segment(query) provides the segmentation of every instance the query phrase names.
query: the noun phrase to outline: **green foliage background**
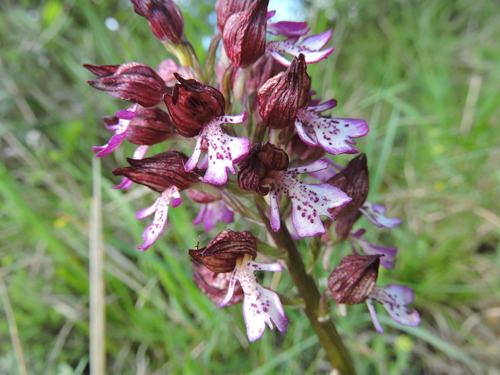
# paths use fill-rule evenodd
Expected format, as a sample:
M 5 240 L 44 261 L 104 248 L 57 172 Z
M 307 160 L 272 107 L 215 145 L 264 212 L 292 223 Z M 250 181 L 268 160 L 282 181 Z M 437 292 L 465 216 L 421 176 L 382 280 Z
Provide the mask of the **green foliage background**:
M 381 2 L 362 0 L 315 1 L 307 4 L 310 24 L 317 33 L 333 27 L 335 52 L 326 60 L 309 69 L 314 88 L 326 99 L 334 97 L 340 101 L 334 116 L 368 119 L 372 131 L 357 143 L 367 153 L 371 172 L 371 202 L 388 203 L 390 214 L 406 221 L 392 232 L 370 229 L 370 241 L 401 248 L 396 268 L 379 276 L 381 284 L 400 283 L 412 286 L 418 295 L 414 304 L 424 320 L 419 328 L 407 329 L 382 318 L 387 334 L 376 335 L 364 306 L 350 308 L 346 319 L 333 310 L 340 331 L 354 357 L 360 374 L 498 374 L 500 343 L 500 214 L 499 210 L 500 72 L 500 4 L 493 1 L 392 0 Z M 93 76 L 80 66 L 84 63 L 109 64 L 138 60 L 154 67 L 168 55 L 150 33 L 146 20 L 134 14 L 127 1 L 50 0 L 42 2 L 4 0 L 0 7 L 0 159 L 0 272 L 7 289 L 0 301 L 5 312 L 11 304 L 29 374 L 88 374 L 88 282 L 89 207 L 92 195 L 92 145 L 104 144 L 109 136 L 99 119 L 125 106 L 84 83 Z M 112 374 L 326 374 L 330 370 L 318 342 L 300 310 L 286 308 L 291 324 L 286 335 L 268 331 L 258 343 L 247 343 L 240 305 L 218 310 L 194 285 L 186 252 L 199 241 L 203 245 L 221 229 L 207 234 L 189 224 L 195 215 L 189 205 L 178 207 L 172 215 L 163 242 L 143 254 L 134 248 L 146 223 L 133 218 L 136 210 L 150 204 L 155 197 L 140 187 L 124 193 L 108 188 L 118 183 L 109 171 L 123 164 L 134 148 L 128 145 L 102 160 L 103 215 L 104 219 L 108 371 Z M 214 32 L 208 21 L 214 5 L 181 3 L 186 20 L 186 33 L 202 56 L 202 36 Z M 11 342 L 12 321 L 0 318 L 0 374 L 16 374 L 18 369 Z M 294 298 L 291 281 L 283 274 L 279 292 Z M 121 26 L 116 32 L 106 28 L 104 20 L 113 16 Z M 349 249 L 341 248 L 334 256 L 333 263 Z M 325 285 L 328 274 L 320 271 L 320 284 Z M 305 254 L 308 243 L 300 243 Z

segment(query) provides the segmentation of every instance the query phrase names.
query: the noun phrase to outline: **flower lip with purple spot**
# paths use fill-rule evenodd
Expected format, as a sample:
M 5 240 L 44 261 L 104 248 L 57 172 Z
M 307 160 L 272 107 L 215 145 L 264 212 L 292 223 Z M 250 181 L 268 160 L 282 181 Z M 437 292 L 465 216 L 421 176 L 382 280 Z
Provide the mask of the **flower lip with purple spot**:
M 185 171 L 191 171 L 195 169 L 199 161 L 203 147 L 206 147 L 208 151 L 208 164 L 207 169 L 202 181 L 208 183 L 218 186 L 225 184 L 228 179 L 228 171 L 235 175 L 236 173 L 234 166 L 248 154 L 250 141 L 245 138 L 228 136 L 222 129 L 221 125 L 225 123 L 241 124 L 246 121 L 248 113 L 244 112 L 240 115 L 234 116 L 223 116 L 217 117 L 208 123 L 204 125 L 198 137 L 196 145 L 193 153 L 185 165 Z

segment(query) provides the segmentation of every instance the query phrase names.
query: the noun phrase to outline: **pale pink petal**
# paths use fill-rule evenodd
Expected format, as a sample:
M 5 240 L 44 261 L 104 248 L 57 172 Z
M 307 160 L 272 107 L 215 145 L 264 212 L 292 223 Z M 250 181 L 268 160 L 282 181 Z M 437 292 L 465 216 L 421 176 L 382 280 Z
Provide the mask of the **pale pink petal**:
M 305 184 L 296 180 L 294 176 L 301 173 L 308 173 L 327 168 L 329 164 L 326 160 L 318 160 L 307 165 L 293 168 L 283 171 L 270 171 L 267 178 L 262 182 L 270 185 L 271 227 L 275 232 L 280 228 L 279 203 L 277 194 L 282 192 L 288 196 L 292 203 L 292 222 L 297 232 L 300 237 L 308 237 L 323 234 L 326 232 L 320 217 L 325 216 L 331 219 L 335 219 L 328 211 L 328 209 L 341 206 L 351 201 L 351 198 L 339 189 L 329 184 L 321 184 L 313 185 Z
M 121 189 L 128 190 L 132 187 L 133 183 L 134 182 L 126 177 L 122 177 L 122 178 L 121 182 L 117 185 L 110 187 L 113 189 Z
M 193 223 L 195 225 L 200 224 L 203 220 L 204 224 L 204 230 L 209 231 L 213 229 L 219 221 L 224 222 L 228 224 L 234 222 L 234 213 L 227 208 L 226 204 L 221 200 L 216 201 L 201 205 L 200 211 L 197 217 Z
M 324 159 L 320 159 L 305 165 L 288 169 L 288 172 L 295 175 L 296 174 L 300 174 L 316 172 L 325 169 L 329 166 L 329 162 Z
M 179 191 L 178 190 L 174 190 L 174 192 L 172 195 L 172 199 L 171 203 L 173 208 L 178 207 L 182 202 L 182 196 L 181 196 Z
M 385 227 L 390 229 L 394 228 L 398 226 L 402 223 L 402 220 L 397 218 L 389 218 L 385 216 L 386 206 L 384 205 L 373 204 L 368 201 L 366 201 L 360 209 L 361 212 L 375 225 L 379 227 Z
M 271 189 L 269 193 L 270 209 L 270 223 L 271 227 L 275 232 L 279 230 L 281 226 L 280 212 L 281 192 L 277 192 L 276 189 Z
M 398 250 L 396 247 L 389 247 L 377 246 L 370 243 L 361 237 L 366 231 L 364 229 L 360 229 L 355 233 L 350 233 L 350 242 L 354 252 L 357 253 L 357 252 L 353 245 L 353 241 L 357 243 L 361 248 L 365 255 L 370 255 L 383 254 L 384 256 L 380 258 L 381 265 L 388 269 L 394 268 L 393 267 Z
M 261 338 L 265 330 L 266 324 L 273 330 L 273 322 L 280 332 L 285 332 L 288 322 L 282 305 L 276 293 L 259 285 L 255 273 L 256 270 L 266 270 L 274 272 L 278 272 L 282 270 L 281 263 L 264 264 L 251 261 L 251 256 L 248 254 L 238 260 L 233 274 L 240 283 L 244 293 L 243 312 L 248 337 L 251 342 L 255 341 Z M 228 300 L 226 295 L 224 301 Z
M 232 274 L 229 282 L 228 289 L 227 293 L 225 297 L 217 306 L 219 308 L 224 307 L 231 299 L 234 293 L 236 283 L 238 276 L 238 271 L 235 267 Z
M 272 11 L 268 11 L 267 16 L 267 20 L 268 20 L 273 17 L 276 13 L 276 11 L 274 10 L 270 10 Z
M 297 58 L 300 54 L 304 54 L 306 64 L 315 63 L 325 58 L 333 52 L 334 47 L 330 47 L 324 50 L 320 51 L 316 51 L 308 49 L 307 47 L 300 44 L 296 45 L 292 43 L 288 40 L 278 41 L 269 42 L 266 47 L 266 52 L 268 53 L 279 62 L 285 66 L 289 66 L 292 62 L 281 56 L 283 54 L 289 54 Z
M 103 146 L 96 146 L 92 147 L 93 152 L 94 151 L 98 153 L 94 156 L 101 157 L 106 156 L 115 150 L 123 141 L 126 137 L 127 131 L 131 120 L 136 116 L 138 108 L 138 104 L 135 104 L 126 110 L 116 112 L 116 115 L 119 119 L 116 129 L 115 133 L 107 144 Z
M 372 321 L 377 332 L 381 334 L 384 334 L 385 332 L 380 323 L 378 319 L 377 314 L 375 308 L 371 299 L 367 299 L 366 302 Z
M 117 123 L 115 124 L 109 125 L 105 125 L 106 129 L 110 130 L 111 131 L 115 131 L 119 128 L 119 124 Z
M 140 210 L 136 213 L 136 219 L 142 220 L 143 219 L 153 214 L 156 210 L 159 198 L 158 198 L 153 205 L 150 206 Z
M 404 286 L 391 284 L 384 288 L 374 287 L 369 296 L 369 298 L 382 304 L 385 308 L 392 319 L 396 322 L 402 325 L 414 327 L 420 324 L 421 318 L 416 310 L 408 309 L 406 306 L 414 301 L 414 293 L 411 288 Z
M 314 35 L 309 36 L 305 38 L 300 42 L 300 46 L 305 47 L 310 50 L 315 51 L 313 50 L 318 50 L 324 47 L 330 40 L 332 36 L 332 31 L 331 29 L 322 33 Z
M 315 106 L 311 106 L 307 107 L 307 110 L 311 110 L 319 113 L 333 108 L 337 106 L 337 100 L 333 99 L 331 99 L 321 104 L 319 104 Z
M 283 21 L 272 23 L 268 22 L 267 27 L 267 32 L 272 35 L 295 36 L 299 36 L 306 35 L 310 30 L 310 28 L 306 28 L 308 23 L 306 22 Z
M 273 321 L 280 332 L 285 332 L 288 324 L 288 321 L 278 295 L 274 292 L 256 284 L 251 291 L 251 293 L 245 293 L 245 297 L 243 303 L 243 314 L 247 331 L 247 335 L 250 342 L 253 342 L 261 338 L 265 330 L 267 324 L 272 331 L 273 327 Z
M 194 219 L 193 224 L 196 225 L 200 224 L 203 220 L 205 216 L 205 214 L 207 210 L 207 204 L 201 204 L 199 213 L 198 214 L 196 218 Z
M 148 150 L 149 150 L 149 146 L 145 145 L 140 145 L 142 146 L 137 147 L 133 154 L 132 159 L 138 160 L 142 160 L 145 156 L 146 155 Z
M 312 172 L 310 175 L 322 182 L 326 182 L 327 181 L 337 173 L 333 167 L 331 166 L 329 166 L 329 167 L 325 169 L 320 171 Z
M 198 136 L 194 150 L 192 154 L 184 166 L 185 170 L 188 172 L 192 171 L 197 167 L 201 154 L 203 142 L 203 138 L 201 136 L 200 138 L 201 132 L 199 136 Z
M 274 51 L 270 49 L 268 49 L 267 52 L 272 57 L 281 64 L 288 67 L 289 66 L 291 65 L 291 61 L 286 58 L 276 51 Z M 268 44 L 269 46 L 269 43 Z
M 186 171 L 192 171 L 196 166 L 199 160 L 202 148 L 206 147 L 208 155 L 208 164 L 206 172 L 202 181 L 208 183 L 219 186 L 225 184 L 228 178 L 228 171 L 236 175 L 234 164 L 236 164 L 248 154 L 250 141 L 245 138 L 228 136 L 222 129 L 221 125 L 225 123 L 241 123 L 245 121 L 247 117 L 246 111 L 240 115 L 216 117 L 204 126 L 198 137 L 194 152 L 187 162 L 185 166 Z
M 138 218 L 143 218 L 155 212 L 155 215 L 152 223 L 145 230 L 142 235 L 144 243 L 137 247 L 139 250 L 144 251 L 148 249 L 159 237 L 163 231 L 167 223 L 169 206 L 172 199 L 180 199 L 180 195 L 178 190 L 174 185 L 164 191 L 157 200 L 154 205 L 138 212 L 136 216 Z
M 355 138 L 363 136 L 367 134 L 369 130 L 367 123 L 363 120 L 353 119 L 327 118 L 319 116 L 316 112 L 305 109 L 299 109 L 297 113 L 297 118 L 295 124 L 296 129 L 299 136 L 307 145 L 314 146 L 320 146 L 327 152 L 335 155 L 345 153 L 357 153 L 359 150 L 350 145 L 356 143 L 350 138 Z
M 300 237 L 310 237 L 325 233 L 326 231 L 319 216 L 325 216 L 333 220 L 336 219 L 328 211 L 328 209 L 341 206 L 352 200 L 344 192 L 339 189 L 328 184 L 307 185 L 297 181 L 297 183 L 290 192 L 294 195 L 291 196 L 292 204 L 292 222 Z

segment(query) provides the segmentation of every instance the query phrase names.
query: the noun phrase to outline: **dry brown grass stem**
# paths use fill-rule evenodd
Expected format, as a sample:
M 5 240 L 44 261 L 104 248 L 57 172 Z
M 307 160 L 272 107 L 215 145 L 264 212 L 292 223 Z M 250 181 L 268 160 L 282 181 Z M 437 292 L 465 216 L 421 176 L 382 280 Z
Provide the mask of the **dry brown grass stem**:
M 92 202 L 89 220 L 90 221 L 89 230 L 89 258 L 90 262 L 89 269 L 90 297 L 90 362 L 91 374 L 96 375 L 104 375 L 106 371 L 105 334 L 105 296 L 103 268 L 104 262 L 104 247 L 102 235 L 102 204 L 100 172 L 100 161 L 97 157 L 92 160 L 93 180 L 93 193 Z
M 0 298 L 4 307 L 6 315 L 10 333 L 10 335 L 20 375 L 28 375 L 27 367 L 26 366 L 23 355 L 23 352 L 20 340 L 17 325 L 11 303 L 8 295 L 7 288 L 4 282 L 1 272 L 0 273 Z

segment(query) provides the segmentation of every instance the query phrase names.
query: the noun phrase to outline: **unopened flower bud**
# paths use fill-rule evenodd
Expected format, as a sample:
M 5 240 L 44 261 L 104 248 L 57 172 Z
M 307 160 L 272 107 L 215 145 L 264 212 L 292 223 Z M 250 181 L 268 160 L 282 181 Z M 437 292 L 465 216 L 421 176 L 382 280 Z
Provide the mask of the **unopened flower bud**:
M 210 270 L 202 264 L 192 260 L 193 270 L 193 280 L 204 294 L 217 305 L 224 299 L 227 294 L 232 274 L 231 272 L 227 273 L 216 273 Z M 238 282 L 230 300 L 225 306 L 230 306 L 242 301 L 244 297 L 244 294 L 241 286 Z
M 235 13 L 247 10 L 251 5 L 254 0 L 218 0 L 215 6 L 216 15 L 218 27 L 222 35 L 226 23 L 229 18 Z
M 228 57 L 235 67 L 246 67 L 255 62 L 260 57 L 264 55 L 266 46 L 267 7 L 270 0 L 256 0 L 247 10 L 233 14 L 229 18 L 224 26 L 223 37 L 224 48 Z
M 141 106 L 148 107 L 154 106 L 160 103 L 166 89 L 163 79 L 152 69 L 144 64 L 134 62 L 130 62 L 117 66 L 101 66 L 86 64 L 83 66 L 93 73 L 98 75 L 97 79 L 87 81 L 92 87 L 106 92 L 112 96 L 121 99 L 140 104 Z
M 113 171 L 114 176 L 124 176 L 137 183 L 144 185 L 157 192 L 162 192 L 169 187 L 173 185 L 180 190 L 186 189 L 200 181 L 200 176 L 194 172 L 185 172 L 184 165 L 189 158 L 184 154 L 177 151 L 168 151 L 151 157 L 139 160 L 126 158 L 131 167 L 120 168 Z
M 287 70 L 270 79 L 262 86 L 257 95 L 259 106 L 259 113 L 262 118 L 264 125 L 275 129 L 281 129 L 293 125 L 295 121 L 298 109 L 307 105 L 310 98 L 310 91 L 311 81 L 306 71 L 306 64 L 302 53 L 298 58 L 294 58 Z
M 359 209 L 364 203 L 368 195 L 369 185 L 369 179 L 366 154 L 363 153 L 352 159 L 344 169 L 330 178 L 327 182 L 328 183 L 344 191 L 348 196 L 352 198 L 351 202 L 344 206 L 331 209 L 330 212 L 339 219 L 350 215 Z
M 250 149 L 249 153 L 239 164 L 238 183 L 241 190 L 254 191 L 264 196 L 268 194 L 270 188 L 262 186 L 262 181 L 266 176 L 268 171 L 273 170 L 284 170 L 288 168 L 289 162 L 286 152 L 274 146 L 268 142 L 265 143 L 253 144 Z
M 189 253 L 193 259 L 203 264 L 212 271 L 217 273 L 232 272 L 236 264 L 236 260 L 246 254 L 249 254 L 254 260 L 257 254 L 257 240 L 249 231 L 235 232 L 231 230 L 225 230 L 220 233 L 204 248 L 197 250 L 189 250 Z
M 352 305 L 364 302 L 367 298 L 375 285 L 377 279 L 381 255 L 372 255 L 368 256 L 354 255 L 348 255 L 342 259 L 339 265 L 328 278 L 328 287 L 332 294 L 335 301 L 340 304 L 347 304 Z
M 182 14 L 179 8 L 173 0 L 131 0 L 136 13 L 148 19 L 148 22 L 152 32 L 161 41 L 168 41 L 175 44 L 179 44 L 182 40 L 183 35 L 184 21 Z
M 126 139 L 133 144 L 150 146 L 165 141 L 173 135 L 175 131 L 175 127 L 167 113 L 156 107 L 151 107 L 147 108 L 140 108 L 135 117 L 129 122 Z M 115 116 L 107 116 L 103 118 L 106 125 L 111 126 L 118 123 L 119 119 Z
M 269 79 L 286 70 L 286 67 L 279 63 L 273 58 L 267 55 L 263 55 L 265 56 L 260 57 L 253 66 L 248 76 L 246 83 L 246 90 L 250 93 L 256 91 L 269 80 Z
M 164 100 L 169 110 L 171 116 L 177 127 L 179 134 L 185 137 L 193 137 L 199 134 L 204 124 L 210 122 L 214 117 L 223 116 L 225 108 L 225 101 L 222 93 L 218 90 L 210 86 L 202 84 L 193 79 L 187 80 L 174 73 L 175 77 L 178 79 L 179 83 L 174 86 L 173 95 L 164 95 Z
M 117 68 L 118 69 L 119 65 L 99 65 L 87 64 L 83 64 L 84 67 L 92 73 L 97 76 L 104 76 L 111 75 L 116 72 Z

